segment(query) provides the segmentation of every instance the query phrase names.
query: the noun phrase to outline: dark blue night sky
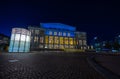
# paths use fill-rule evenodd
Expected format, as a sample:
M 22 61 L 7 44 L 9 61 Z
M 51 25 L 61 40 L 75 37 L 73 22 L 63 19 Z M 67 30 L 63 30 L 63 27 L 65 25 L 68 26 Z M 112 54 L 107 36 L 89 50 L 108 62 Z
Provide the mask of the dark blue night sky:
M 14 0 L 16 1 L 11 0 L 9 1 L 0 2 L 0 32 L 6 35 L 10 36 L 12 27 L 27 27 L 27 25 L 39 25 L 40 22 L 57 22 L 67 24 L 72 26 L 76 26 L 78 31 L 83 31 L 87 32 L 89 41 L 95 36 L 97 36 L 104 39 L 102 40 L 105 40 L 112 39 L 120 33 L 120 13 L 119 8 L 120 10 L 120 5 L 118 4 L 114 4 L 114 2 L 109 0 L 110 1 L 105 1 L 100 0 L 100 1 L 95 0 L 93 1 L 89 0 L 77 1 L 73 0 L 73 1 L 68 0 L 68 1 L 63 0 L 57 1 L 59 0 L 51 0 L 45 1 L 47 0 L 40 1 L 42 0 L 36 1 L 30 1 Z

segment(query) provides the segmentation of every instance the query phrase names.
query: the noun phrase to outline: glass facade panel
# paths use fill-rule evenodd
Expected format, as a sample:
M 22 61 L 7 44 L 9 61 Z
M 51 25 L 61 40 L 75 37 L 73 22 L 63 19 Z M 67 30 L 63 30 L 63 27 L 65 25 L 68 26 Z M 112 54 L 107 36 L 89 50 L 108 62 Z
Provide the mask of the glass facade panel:
M 29 52 L 30 46 L 30 42 L 28 41 L 26 41 L 25 46 L 25 52 Z
M 11 40 L 14 40 L 15 38 L 15 34 L 12 34 L 11 36 Z
M 13 48 L 13 45 L 14 41 L 12 40 L 10 41 L 9 52 L 12 52 Z
M 21 35 L 21 39 L 19 40 L 24 41 L 26 40 L 26 35 Z
M 31 35 L 29 31 L 25 29 L 17 28 L 13 28 L 12 31 L 12 33 L 15 33 L 11 35 L 10 45 L 9 50 L 9 52 L 29 52 L 30 48 L 30 35 Z
M 16 34 L 15 36 L 15 40 L 18 41 L 20 40 L 20 34 Z M 23 36 L 23 38 L 24 38 L 24 37 Z
M 25 47 L 25 45 L 24 47 L 25 41 L 21 41 L 20 44 L 19 52 L 23 52 Z
M 19 41 L 15 41 L 14 43 L 13 52 L 18 52 L 18 47 L 19 49 L 18 45 L 19 47 Z

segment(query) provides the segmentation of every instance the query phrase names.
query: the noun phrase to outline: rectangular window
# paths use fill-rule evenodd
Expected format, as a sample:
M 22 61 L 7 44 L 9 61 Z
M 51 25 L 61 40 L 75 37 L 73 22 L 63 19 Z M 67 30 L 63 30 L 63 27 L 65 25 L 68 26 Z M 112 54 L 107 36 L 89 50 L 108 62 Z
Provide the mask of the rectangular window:
M 73 38 L 69 38 L 69 44 L 72 45 L 73 45 Z
M 53 36 L 49 36 L 49 43 L 52 44 L 53 44 Z
M 63 37 L 60 37 L 60 44 L 64 44 Z
M 63 36 L 66 36 L 66 33 L 64 31 Z
M 62 32 L 59 32 L 58 35 L 61 36 L 62 36 Z
M 45 43 L 48 43 L 48 36 L 45 36 Z
M 69 48 L 68 45 L 65 45 L 65 48 Z
M 54 49 L 58 49 L 59 48 L 58 45 L 54 45 Z
M 59 44 L 59 40 L 58 37 L 55 37 L 54 39 L 54 43 L 57 44 Z
M 39 48 L 43 48 L 43 45 L 41 44 L 40 43 Z
M 86 45 L 86 40 L 83 40 L 83 45 Z
M 35 34 L 39 35 L 39 30 L 35 30 Z
M 66 36 L 64 39 L 65 44 L 68 44 L 68 38 Z
M 57 35 L 57 32 L 54 32 L 54 35 Z
M 51 44 L 49 44 L 49 48 L 52 49 L 53 47 L 53 45 Z
M 43 43 L 44 38 L 42 37 L 40 37 L 40 43 Z
M 60 47 L 60 49 L 64 49 L 64 45 L 60 45 L 59 49 Z
M 34 38 L 34 42 L 38 42 L 38 37 L 36 35 Z
M 70 33 L 68 33 L 68 37 L 70 37 Z
M 82 45 L 82 40 L 79 40 L 79 45 Z
M 52 31 L 49 31 L 49 35 L 52 35 Z

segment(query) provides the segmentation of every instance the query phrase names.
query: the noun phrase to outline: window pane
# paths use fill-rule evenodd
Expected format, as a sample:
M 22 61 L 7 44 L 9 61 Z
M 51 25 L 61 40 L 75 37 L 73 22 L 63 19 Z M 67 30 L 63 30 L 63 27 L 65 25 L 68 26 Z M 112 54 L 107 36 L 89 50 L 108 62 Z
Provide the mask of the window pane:
M 52 44 L 53 44 L 53 36 L 49 36 L 49 43 Z

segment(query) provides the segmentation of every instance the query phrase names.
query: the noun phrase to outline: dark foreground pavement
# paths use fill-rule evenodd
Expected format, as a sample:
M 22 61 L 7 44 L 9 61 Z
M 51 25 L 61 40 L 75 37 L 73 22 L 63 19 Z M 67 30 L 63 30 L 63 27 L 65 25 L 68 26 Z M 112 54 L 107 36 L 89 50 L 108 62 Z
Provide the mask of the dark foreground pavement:
M 105 55 L 99 55 L 95 57 L 95 61 L 104 68 L 109 71 L 113 74 L 114 74 L 119 77 L 120 77 L 120 52 L 119 54 L 109 55 L 111 54 Z
M 87 55 L 83 54 L 55 54 L 55 52 L 52 54 L 48 54 L 53 52 L 46 53 L 42 52 L 42 53 L 37 52 L 39 53 L 5 53 L 1 54 L 0 52 L 0 79 L 106 79 L 102 77 L 102 75 L 95 71 L 88 63 L 86 59 L 87 57 Z M 43 53 L 45 54 L 42 54 Z

